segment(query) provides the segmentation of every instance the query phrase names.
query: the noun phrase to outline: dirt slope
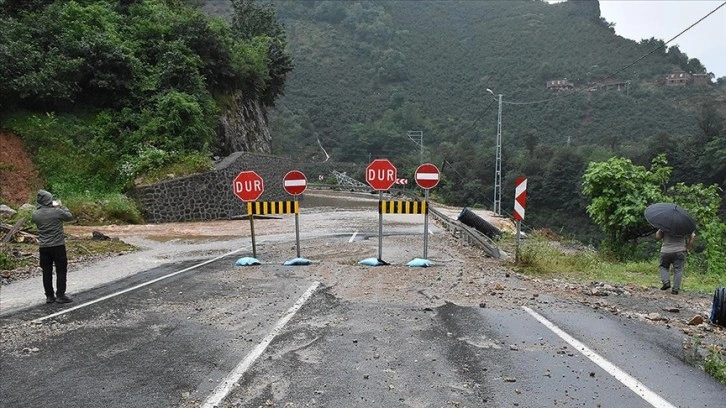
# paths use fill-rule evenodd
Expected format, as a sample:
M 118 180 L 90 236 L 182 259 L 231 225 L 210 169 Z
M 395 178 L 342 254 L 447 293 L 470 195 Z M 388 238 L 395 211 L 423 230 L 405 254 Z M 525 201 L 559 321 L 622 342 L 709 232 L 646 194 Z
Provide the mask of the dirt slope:
M 0 131 L 0 204 L 5 204 L 12 207 L 16 207 L 22 204 L 32 202 L 34 194 L 36 189 L 41 187 L 42 183 L 38 173 L 25 146 L 20 138 L 12 134 L 6 133 Z

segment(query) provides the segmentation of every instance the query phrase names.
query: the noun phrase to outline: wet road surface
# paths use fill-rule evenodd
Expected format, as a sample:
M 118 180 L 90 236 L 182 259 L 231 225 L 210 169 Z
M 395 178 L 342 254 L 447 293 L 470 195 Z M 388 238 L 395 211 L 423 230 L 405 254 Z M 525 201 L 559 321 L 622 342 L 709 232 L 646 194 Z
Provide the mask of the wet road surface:
M 420 253 L 420 226 L 396 217 L 386 228 L 386 252 L 397 266 L 371 268 L 358 265 L 356 260 L 375 255 L 375 225 L 349 217 L 345 226 L 324 226 L 324 237 L 315 239 L 316 229 L 309 229 L 302 245 L 314 262 L 311 266 L 285 267 L 280 263 L 294 254 L 291 238 L 278 228 L 261 240 L 261 255 L 267 259 L 261 266 L 239 268 L 233 262 L 250 248 L 211 261 L 207 258 L 169 262 L 75 294 L 75 302 L 67 305 L 37 305 L 3 316 L 0 395 L 3 407 L 33 407 L 52 405 L 80 407 L 256 407 L 260 406 L 299 407 L 549 407 L 572 406 L 613 407 L 722 407 L 726 388 L 683 360 L 682 339 L 678 333 L 547 296 L 535 296 L 509 304 L 493 301 L 499 294 L 493 291 L 488 302 L 460 304 L 450 302 L 437 285 L 471 267 L 472 258 L 457 259 L 449 241 L 431 239 L 431 252 L 438 265 L 413 271 L 401 264 Z M 448 289 L 455 290 L 473 283 L 458 279 Z M 501 281 L 511 286 L 525 284 L 513 278 Z M 412 281 L 424 275 L 423 284 Z M 354 240 L 351 232 L 361 230 Z

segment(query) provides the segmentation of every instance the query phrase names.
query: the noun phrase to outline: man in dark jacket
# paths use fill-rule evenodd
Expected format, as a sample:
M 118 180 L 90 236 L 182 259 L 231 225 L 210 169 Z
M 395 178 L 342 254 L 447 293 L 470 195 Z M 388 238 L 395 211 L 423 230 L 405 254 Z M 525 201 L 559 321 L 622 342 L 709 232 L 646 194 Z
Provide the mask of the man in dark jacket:
M 54 202 L 52 194 L 44 190 L 38 190 L 36 209 L 33 213 L 32 220 L 37 226 L 39 239 L 39 252 L 40 264 L 43 274 L 43 282 L 46 298 L 46 303 L 67 303 L 73 301 L 66 296 L 67 260 L 63 222 L 73 219 L 71 212 L 58 201 Z M 57 284 L 56 292 L 54 292 L 52 275 L 54 263 L 56 268 Z

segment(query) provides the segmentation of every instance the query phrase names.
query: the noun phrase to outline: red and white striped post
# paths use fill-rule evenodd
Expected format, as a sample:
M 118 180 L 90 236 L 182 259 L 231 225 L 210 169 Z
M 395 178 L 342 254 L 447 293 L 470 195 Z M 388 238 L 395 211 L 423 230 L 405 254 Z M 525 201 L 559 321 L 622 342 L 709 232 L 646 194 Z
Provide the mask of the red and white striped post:
M 515 181 L 515 194 L 514 211 L 513 215 L 516 222 L 516 249 L 515 262 L 518 263 L 520 259 L 520 243 L 521 221 L 524 219 L 525 213 L 527 189 L 527 179 L 524 177 L 518 177 Z

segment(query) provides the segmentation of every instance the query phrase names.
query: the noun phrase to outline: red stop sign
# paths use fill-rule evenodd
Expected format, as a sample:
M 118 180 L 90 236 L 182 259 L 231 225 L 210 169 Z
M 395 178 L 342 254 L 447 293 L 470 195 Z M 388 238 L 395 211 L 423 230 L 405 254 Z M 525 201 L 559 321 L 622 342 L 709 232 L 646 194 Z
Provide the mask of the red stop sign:
M 438 168 L 434 165 L 429 163 L 425 163 L 418 167 L 415 173 L 415 178 L 416 182 L 421 188 L 426 189 L 430 189 L 434 187 L 438 184 L 440 178 L 440 174 Z
M 395 183 L 397 175 L 397 171 L 394 165 L 388 159 L 376 159 L 367 166 L 366 171 L 366 181 L 373 189 L 378 191 L 390 189 Z
M 288 194 L 294 195 L 298 195 L 302 194 L 305 190 L 307 186 L 307 181 L 306 177 L 302 172 L 295 170 L 289 172 L 284 176 L 283 181 L 283 187 Z
M 235 178 L 232 183 L 234 194 L 243 201 L 256 201 L 261 196 L 264 191 L 264 183 L 262 178 L 255 171 L 241 171 Z

